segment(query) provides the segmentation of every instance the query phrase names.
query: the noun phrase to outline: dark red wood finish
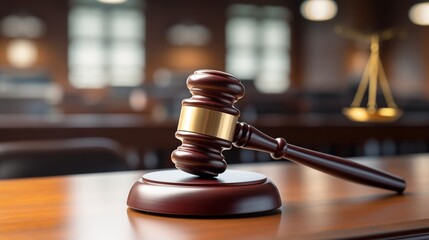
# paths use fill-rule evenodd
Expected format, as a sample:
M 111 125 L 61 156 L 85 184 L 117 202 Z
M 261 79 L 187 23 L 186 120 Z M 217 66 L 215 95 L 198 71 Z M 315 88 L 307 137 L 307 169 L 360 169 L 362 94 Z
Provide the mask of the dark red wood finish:
M 176 138 L 182 141 L 182 145 L 172 152 L 171 158 L 177 168 L 183 171 L 196 175 L 204 177 L 214 177 L 226 170 L 227 166 L 221 151 L 232 148 L 232 142 L 207 135 L 183 131 L 176 131 Z M 241 112 L 232 105 L 244 95 L 244 87 L 236 77 L 226 73 L 214 70 L 199 70 L 187 78 L 187 86 L 192 94 L 192 97 L 183 101 L 181 105 L 205 108 L 238 116 Z
M 342 158 L 310 150 L 289 144 L 282 138 L 274 139 L 264 134 L 255 128 L 245 123 L 237 123 L 233 142 L 236 147 L 245 148 L 272 153 L 271 156 L 276 159 L 285 158 L 341 178 L 363 184 L 395 191 L 399 193 L 404 191 L 406 184 L 404 180 L 396 176 L 370 168 Z M 244 88 L 239 79 L 229 74 L 213 70 L 201 70 L 196 72 L 187 79 L 187 85 L 193 96 L 183 101 L 183 106 L 195 106 L 232 114 L 237 116 L 241 113 L 232 105 L 244 95 Z M 178 169 L 203 177 L 213 177 L 226 170 L 227 165 L 221 152 L 232 147 L 228 141 L 201 134 L 182 131 L 177 131 L 176 136 L 182 141 L 182 145 L 172 153 L 172 159 Z
M 371 168 L 343 158 L 319 152 L 288 144 L 284 138 L 272 138 L 247 123 L 237 123 L 236 131 L 233 142 L 234 146 L 241 148 L 249 149 L 271 153 L 271 156 L 275 159 L 279 159 L 284 158 L 307 166 L 337 177 L 362 184 L 392 190 L 401 193 L 405 190 L 406 184 L 404 180 L 397 176 Z
M 228 170 L 220 175 L 216 178 L 202 178 L 177 170 L 166 170 L 146 174 L 134 184 L 130 192 L 127 202 L 128 207 L 145 212 L 172 215 L 195 216 L 224 216 L 268 212 L 276 209 L 281 206 L 281 201 L 278 190 L 275 186 L 265 175 L 246 171 Z
M 175 137 L 182 141 L 182 145 L 172 152 L 171 158 L 177 168 L 184 172 L 176 170 L 155 172 L 145 175 L 132 186 L 127 202 L 128 206 L 134 209 L 152 213 L 172 215 L 199 216 L 223 216 L 258 213 L 271 211 L 280 207 L 281 203 L 280 197 L 276 187 L 264 175 L 239 171 L 226 171 L 227 165 L 221 151 L 232 148 L 232 142 L 203 134 L 178 130 Z M 241 112 L 232 105 L 244 95 L 244 87 L 237 78 L 229 74 L 212 70 L 198 70 L 187 79 L 187 85 L 192 94 L 192 98 L 183 100 L 182 105 L 204 108 L 239 116 Z
M 172 215 L 220 216 L 266 212 L 278 208 L 281 204 L 280 196 L 276 188 L 265 176 L 253 178 L 254 174 L 247 172 L 234 172 L 228 171 L 221 175 L 226 169 L 227 165 L 222 154 L 223 150 L 231 148 L 232 144 L 237 147 L 269 152 L 274 159 L 286 158 L 293 161 L 344 179 L 363 184 L 395 191 L 399 193 L 403 192 L 405 188 L 405 181 L 400 178 L 342 158 L 314 151 L 288 144 L 283 138 L 274 139 L 245 123 L 237 123 L 232 142 L 203 134 L 177 130 L 176 137 L 183 142 L 171 155 L 172 160 L 180 171 L 164 171 L 152 173 L 144 176 L 132 186 L 127 202 L 128 206 L 135 209 L 147 212 Z M 238 79 L 231 75 L 217 71 L 209 70 L 201 70 L 196 72 L 188 78 L 187 84 L 193 96 L 183 101 L 182 105 L 206 108 L 239 116 L 240 112 L 232 105 L 244 95 L 244 88 Z

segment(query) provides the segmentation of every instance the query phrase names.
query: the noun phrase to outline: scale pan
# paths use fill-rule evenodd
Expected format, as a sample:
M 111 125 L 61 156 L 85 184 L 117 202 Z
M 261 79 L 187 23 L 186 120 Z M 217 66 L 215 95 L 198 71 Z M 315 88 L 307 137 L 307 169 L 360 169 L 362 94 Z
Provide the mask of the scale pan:
M 343 114 L 349 119 L 353 121 L 360 122 L 391 122 L 396 121 L 403 113 L 401 109 L 395 108 L 385 107 L 387 108 L 377 108 L 373 110 L 367 109 L 369 108 L 357 107 L 350 107 L 348 108 L 344 108 L 343 110 Z

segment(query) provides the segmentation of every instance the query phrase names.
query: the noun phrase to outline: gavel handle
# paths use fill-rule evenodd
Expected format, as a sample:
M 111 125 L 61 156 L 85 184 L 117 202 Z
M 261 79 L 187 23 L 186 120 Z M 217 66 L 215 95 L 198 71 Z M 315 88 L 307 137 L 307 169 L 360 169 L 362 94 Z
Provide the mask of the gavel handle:
M 354 182 L 370 186 L 387 189 L 401 193 L 405 190 L 406 185 L 405 181 L 401 178 L 388 173 L 371 168 L 343 158 L 307 149 L 289 144 L 282 138 L 271 138 L 254 127 L 246 123 L 237 123 L 234 136 L 233 143 L 235 147 L 268 152 L 275 159 L 279 159 L 284 158 L 294 162 L 299 163 L 337 177 Z

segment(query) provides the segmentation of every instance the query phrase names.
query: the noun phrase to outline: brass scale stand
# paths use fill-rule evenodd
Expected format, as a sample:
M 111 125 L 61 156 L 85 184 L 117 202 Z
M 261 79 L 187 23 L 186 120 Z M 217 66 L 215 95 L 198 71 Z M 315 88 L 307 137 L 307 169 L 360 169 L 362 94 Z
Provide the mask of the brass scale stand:
M 336 28 L 336 32 L 347 37 L 357 40 L 363 40 L 366 42 L 370 42 L 370 49 L 371 51 L 369 59 L 366 65 L 356 93 L 350 107 L 343 109 L 343 114 L 352 121 L 363 122 L 392 122 L 398 119 L 402 115 L 402 111 L 397 106 L 393 98 L 386 76 L 384 69 L 381 62 L 379 50 L 380 46 L 380 40 L 387 40 L 393 38 L 394 34 L 393 30 L 387 30 L 380 33 L 371 34 L 367 35 L 358 33 L 352 30 L 345 30 L 341 27 Z M 380 85 L 383 94 L 386 101 L 387 107 L 378 108 L 376 103 L 377 97 L 377 92 L 378 80 L 380 80 Z M 360 107 L 365 93 L 368 88 L 368 100 L 367 107 Z

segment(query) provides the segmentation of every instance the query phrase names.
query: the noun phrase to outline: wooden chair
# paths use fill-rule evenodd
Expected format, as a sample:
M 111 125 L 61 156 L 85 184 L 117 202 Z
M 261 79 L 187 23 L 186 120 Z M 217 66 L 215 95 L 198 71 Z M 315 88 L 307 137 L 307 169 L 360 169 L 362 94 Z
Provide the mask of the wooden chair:
M 130 170 L 123 153 L 123 150 L 120 144 L 110 139 L 104 138 L 77 138 L 73 139 L 49 140 L 31 141 L 0 143 L 0 179 L 9 178 L 16 178 L 48 176 L 87 173 L 104 172 Z

